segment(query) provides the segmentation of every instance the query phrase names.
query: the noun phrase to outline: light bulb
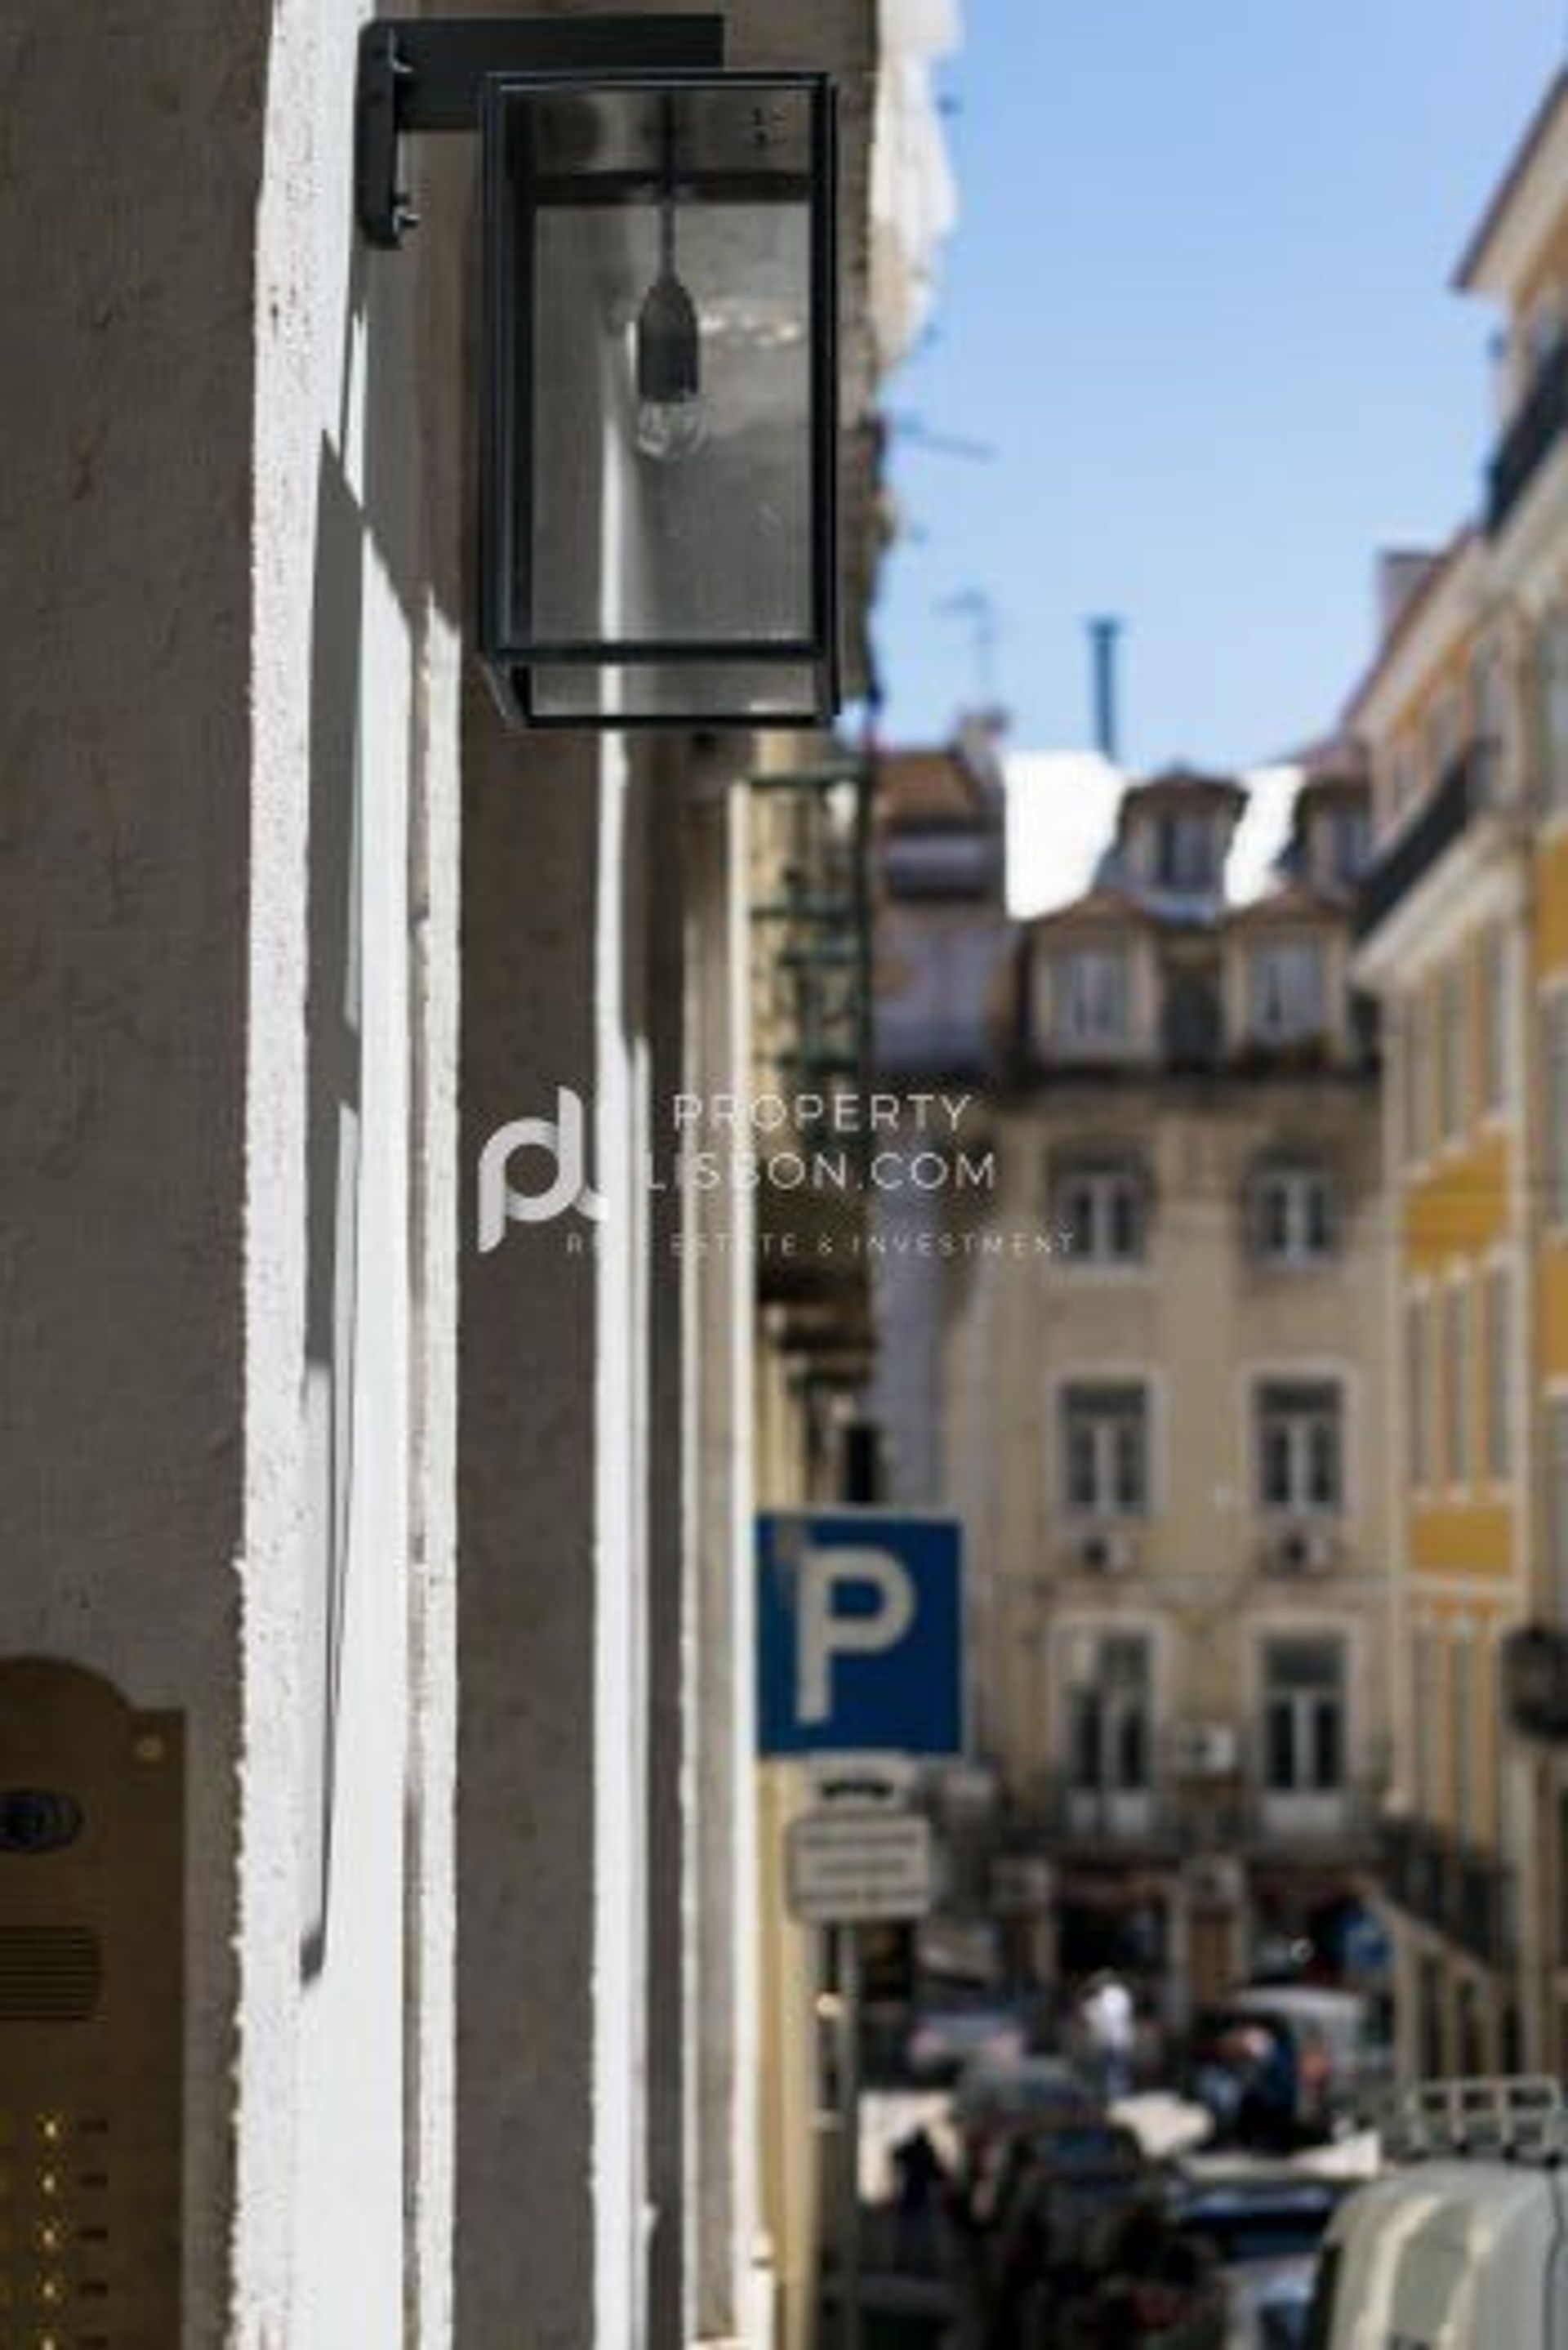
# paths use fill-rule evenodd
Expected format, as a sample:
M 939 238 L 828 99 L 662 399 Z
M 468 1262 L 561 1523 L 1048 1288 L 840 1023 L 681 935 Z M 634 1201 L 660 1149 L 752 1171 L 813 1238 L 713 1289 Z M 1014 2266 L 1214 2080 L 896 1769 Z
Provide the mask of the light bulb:
M 707 438 L 707 415 L 701 396 L 691 395 L 669 400 L 643 400 L 639 401 L 635 436 L 637 449 L 643 456 L 657 463 L 675 463 L 691 456 L 702 447 Z
M 708 420 L 701 388 L 701 334 L 696 310 L 689 292 L 669 261 L 645 296 L 636 323 L 637 448 L 651 463 L 670 463 L 689 458 L 704 444 Z

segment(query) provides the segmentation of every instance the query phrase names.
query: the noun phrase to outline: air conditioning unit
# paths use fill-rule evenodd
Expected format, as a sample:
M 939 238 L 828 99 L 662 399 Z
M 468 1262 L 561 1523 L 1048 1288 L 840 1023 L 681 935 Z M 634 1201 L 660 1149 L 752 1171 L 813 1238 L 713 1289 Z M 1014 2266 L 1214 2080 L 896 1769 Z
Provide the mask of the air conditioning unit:
M 1229 1722 L 1195 1721 L 1178 1723 L 1171 1731 L 1171 1768 L 1178 1778 L 1189 1781 L 1217 1780 L 1234 1775 L 1240 1765 L 1240 1742 L 1237 1728 Z
M 1265 1555 L 1271 1571 L 1286 1575 L 1314 1575 L 1327 1573 L 1335 1565 L 1339 1552 L 1338 1532 L 1331 1525 L 1309 1522 L 1288 1526 L 1272 1534 Z
M 1085 1571 L 1094 1575 L 1112 1576 L 1129 1574 L 1137 1565 L 1137 1544 L 1130 1531 L 1120 1527 L 1104 1527 L 1086 1532 L 1078 1543 L 1078 1559 Z
M 1191 1906 L 1200 1910 L 1233 1912 L 1241 1907 L 1246 1887 L 1241 1864 L 1231 1856 L 1204 1856 L 1189 1863 L 1185 1875 L 1186 1888 Z

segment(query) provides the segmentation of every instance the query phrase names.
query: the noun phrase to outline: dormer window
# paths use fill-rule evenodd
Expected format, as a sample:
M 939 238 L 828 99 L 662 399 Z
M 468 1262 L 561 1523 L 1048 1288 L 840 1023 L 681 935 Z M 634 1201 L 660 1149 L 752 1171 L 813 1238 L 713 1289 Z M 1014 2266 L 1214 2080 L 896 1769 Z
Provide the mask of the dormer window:
M 1319 879 L 1331 885 L 1348 886 L 1357 882 L 1366 868 L 1370 854 L 1371 826 L 1369 810 L 1363 805 L 1349 803 L 1323 810 L 1316 821 L 1314 867 Z
M 1169 810 L 1158 816 L 1154 826 L 1153 879 L 1156 888 L 1179 893 L 1203 893 L 1216 886 L 1215 827 L 1210 815 L 1190 810 Z
M 1299 938 L 1265 940 L 1254 945 L 1250 952 L 1248 977 L 1250 1034 L 1255 1042 L 1275 1045 L 1319 1036 L 1325 1025 L 1324 952 L 1321 940 Z
M 1053 1032 L 1054 1043 L 1062 1051 L 1081 1056 L 1127 1045 L 1130 1022 L 1128 956 L 1124 946 L 1107 943 L 1078 946 L 1059 951 L 1053 960 Z

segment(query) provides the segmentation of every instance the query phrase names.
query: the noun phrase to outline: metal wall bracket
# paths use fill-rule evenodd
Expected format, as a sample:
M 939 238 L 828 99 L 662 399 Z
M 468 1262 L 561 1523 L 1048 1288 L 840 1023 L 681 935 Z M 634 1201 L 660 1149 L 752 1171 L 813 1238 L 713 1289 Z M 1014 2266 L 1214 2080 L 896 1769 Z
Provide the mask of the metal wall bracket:
M 721 71 L 725 62 L 724 19 L 718 16 L 380 20 L 366 25 L 360 36 L 356 121 L 356 212 L 363 234 L 374 245 L 395 250 L 418 219 L 401 179 L 400 143 L 406 133 L 424 131 L 472 131 L 478 126 L 483 85 L 492 75 L 545 72 L 593 74 L 620 71 Z

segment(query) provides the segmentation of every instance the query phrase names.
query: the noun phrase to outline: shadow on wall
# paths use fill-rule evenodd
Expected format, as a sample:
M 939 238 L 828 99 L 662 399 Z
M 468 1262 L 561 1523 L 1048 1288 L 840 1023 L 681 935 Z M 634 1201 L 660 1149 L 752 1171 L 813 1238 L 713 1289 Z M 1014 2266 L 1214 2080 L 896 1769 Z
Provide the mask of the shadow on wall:
M 360 901 L 360 702 L 365 521 L 336 452 L 324 438 L 318 463 L 310 740 L 306 1118 L 307 1246 L 305 1344 L 306 1479 L 304 1701 L 304 1765 L 310 1777 L 305 1811 L 302 1972 L 313 1978 L 325 1965 L 329 1916 L 342 1633 L 352 1532 L 354 1367 L 358 1305 L 362 1049 Z

